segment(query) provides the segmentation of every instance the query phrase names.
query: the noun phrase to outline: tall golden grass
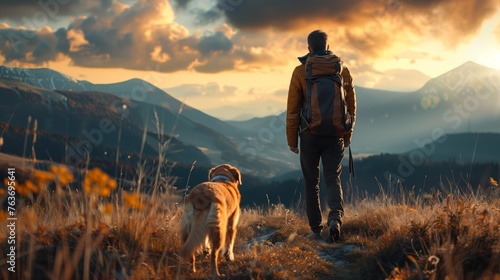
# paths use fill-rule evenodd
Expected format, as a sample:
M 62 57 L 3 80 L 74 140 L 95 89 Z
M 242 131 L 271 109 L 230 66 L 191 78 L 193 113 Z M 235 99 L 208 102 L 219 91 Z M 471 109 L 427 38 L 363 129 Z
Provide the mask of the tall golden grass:
M 397 194 L 381 190 L 380 196 L 352 197 L 346 201 L 346 215 L 342 226 L 341 243 L 329 244 L 309 240 L 305 237 L 309 232 L 308 225 L 300 206 L 289 209 L 281 204 L 243 209 L 237 237 L 234 262 L 221 261 L 220 268 L 227 279 L 500 279 L 500 192 L 497 181 L 492 178 L 489 185 L 461 192 L 456 185 L 434 193 L 417 195 L 403 189 Z M 18 197 L 17 214 L 17 261 L 16 274 L 7 270 L 6 253 L 0 255 L 0 274 L 3 279 L 197 279 L 210 277 L 209 258 L 202 258 L 195 273 L 191 272 L 189 261 L 180 259 L 177 254 L 180 247 L 179 225 L 183 207 L 182 198 L 171 184 L 164 192 L 156 190 L 148 194 L 141 193 L 139 188 L 133 192 L 126 192 L 119 187 L 116 181 L 99 169 L 83 170 L 81 183 L 74 182 L 76 173 L 61 165 L 54 165 L 47 170 L 30 170 L 25 181 L 17 184 Z M 6 212 L 1 212 L 0 223 L 0 249 L 7 253 Z M 0 203 L 5 201 L 6 193 L 0 191 Z

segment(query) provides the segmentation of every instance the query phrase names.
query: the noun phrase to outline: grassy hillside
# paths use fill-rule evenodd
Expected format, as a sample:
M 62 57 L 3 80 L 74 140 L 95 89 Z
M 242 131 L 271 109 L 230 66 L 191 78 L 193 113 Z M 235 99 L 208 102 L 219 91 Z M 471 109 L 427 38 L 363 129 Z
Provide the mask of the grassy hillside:
M 156 129 L 162 125 L 174 126 L 176 116 L 161 108 L 148 105 L 144 108 L 138 105 L 129 111 L 127 115 L 122 114 L 122 103 L 131 106 L 131 101 L 101 92 L 89 92 L 55 91 L 38 88 L 13 80 L 0 78 L 0 128 L 4 139 L 3 152 L 31 157 L 31 150 L 27 152 L 22 144 L 28 136 L 28 146 L 33 144 L 38 153 L 36 158 L 47 159 L 64 163 L 79 164 L 89 154 L 93 160 L 106 160 L 112 163 L 116 157 L 116 151 L 120 152 L 119 162 L 132 161 L 139 157 L 146 158 L 157 157 L 159 152 L 159 142 L 172 144 L 168 155 L 170 160 L 177 161 L 184 163 L 196 160 L 201 164 L 210 165 L 210 161 L 203 152 L 196 147 L 169 135 L 170 131 Z M 160 119 L 156 123 L 152 123 L 151 119 L 157 112 Z M 148 117 L 144 117 L 144 111 L 150 113 Z M 33 139 L 36 133 L 39 139 Z
M 412 191 L 395 194 L 382 188 L 379 196 L 346 196 L 346 215 L 342 229 L 341 243 L 331 245 L 306 239 L 309 232 L 303 211 L 302 201 L 298 198 L 294 207 L 286 208 L 281 204 L 244 208 L 239 226 L 235 250 L 236 260 L 231 263 L 221 259 L 220 268 L 226 279 L 496 279 L 500 276 L 500 191 L 497 181 L 491 177 L 489 185 L 471 192 L 460 191 L 451 184 L 432 194 L 417 194 Z M 63 166 L 52 165 L 43 171 L 29 168 L 16 170 L 16 262 L 16 273 L 9 272 L 6 257 L 10 249 L 8 244 L 7 209 L 0 213 L 0 246 L 2 253 L 0 271 L 3 279 L 175 279 L 200 279 L 208 277 L 210 268 L 208 257 L 197 262 L 197 273 L 190 273 L 188 261 L 179 259 L 177 255 L 180 247 L 179 224 L 183 209 L 182 196 L 185 190 L 177 190 L 167 178 L 146 193 L 141 192 L 145 185 L 139 169 L 137 187 L 134 192 L 127 192 L 105 173 L 98 169 L 84 170 L 69 170 Z M 0 200 L 5 206 L 8 194 L 5 190 L 10 181 L 4 171 L 9 166 L 2 166 Z

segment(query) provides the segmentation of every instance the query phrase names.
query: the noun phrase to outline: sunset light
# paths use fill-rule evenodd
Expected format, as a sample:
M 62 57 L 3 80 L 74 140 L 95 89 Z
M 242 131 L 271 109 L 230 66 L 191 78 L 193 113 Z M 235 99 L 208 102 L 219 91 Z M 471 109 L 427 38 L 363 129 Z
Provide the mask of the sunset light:
M 461 23 L 471 2 L 464 2 L 456 7 L 449 6 L 446 1 L 431 7 L 433 16 L 429 16 L 428 9 L 414 1 L 388 1 L 388 3 L 364 1 L 355 9 L 347 8 L 338 14 L 325 9 L 311 20 L 291 9 L 283 14 L 288 20 L 274 18 L 272 10 L 278 8 L 271 4 L 257 16 L 249 16 L 257 11 L 260 4 L 243 1 L 232 1 L 222 8 L 213 2 L 164 0 L 146 1 L 116 0 L 98 9 L 99 1 L 90 1 L 84 6 L 73 5 L 92 14 L 79 13 L 71 8 L 71 4 L 27 7 L 23 14 L 16 7 L 2 9 L 0 16 L 0 60 L 6 65 L 28 67 L 51 67 L 77 79 L 83 79 L 96 83 L 113 83 L 136 77 L 155 76 L 150 82 L 197 108 L 209 110 L 219 117 L 227 119 L 237 117 L 234 113 L 220 109 L 219 100 L 230 106 L 241 107 L 244 114 L 262 116 L 285 110 L 285 99 L 276 97 L 271 93 L 287 91 L 290 72 L 298 62 L 295 58 L 307 53 L 307 45 L 304 38 L 310 30 L 320 28 L 330 33 L 330 48 L 343 58 L 347 66 L 353 70 L 356 86 L 410 91 L 419 89 L 428 78 L 435 77 L 469 60 L 493 68 L 499 68 L 500 28 L 500 11 L 494 1 L 480 2 L 484 9 L 477 9 L 477 14 L 471 15 L 467 26 Z M 201 93 L 207 85 L 213 83 L 234 89 L 230 95 L 213 98 Z M 42 48 L 35 44 L 20 48 L 24 34 L 19 32 L 26 29 L 40 40 L 45 40 L 44 55 L 40 55 Z M 262 110 L 252 95 L 255 91 L 264 93 L 258 100 L 267 100 L 270 110 Z M 57 41 L 64 38 L 70 48 L 66 51 L 57 50 Z M 200 94 L 179 90 L 195 85 Z M 82 53 L 87 53 L 94 60 L 82 59 Z M 437 29 L 438 17 L 442 17 L 441 27 Z M 15 15 L 24 15 L 24 20 L 18 19 Z M 452 9 L 446 17 L 443 11 Z
M 497 0 L 57 0 L 0 0 L 0 249 L 0 279 L 114 279 L 298 279 L 303 280 L 430 279 L 500 279 L 500 4 Z

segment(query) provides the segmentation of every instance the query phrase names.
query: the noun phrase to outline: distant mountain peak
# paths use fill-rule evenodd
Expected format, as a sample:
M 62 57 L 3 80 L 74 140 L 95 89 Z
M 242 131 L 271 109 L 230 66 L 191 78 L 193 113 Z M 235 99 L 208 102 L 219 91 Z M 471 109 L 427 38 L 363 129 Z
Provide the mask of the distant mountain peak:
M 428 81 L 419 91 L 427 93 L 450 92 L 458 92 L 468 87 L 474 87 L 480 84 L 495 91 L 500 89 L 497 88 L 500 80 L 500 70 L 490 68 L 472 61 L 467 61 L 459 66 L 439 76 Z M 492 89 L 496 87 L 496 90 Z
M 463 67 L 466 66 L 476 66 L 487 67 L 482 65 L 481 65 L 473 61 L 467 61 L 465 62 L 458 67 L 457 68 Z
M 472 74 L 485 74 L 500 75 L 500 70 L 483 65 L 472 61 L 467 61 L 459 66 L 437 77 L 453 74 L 457 75 Z

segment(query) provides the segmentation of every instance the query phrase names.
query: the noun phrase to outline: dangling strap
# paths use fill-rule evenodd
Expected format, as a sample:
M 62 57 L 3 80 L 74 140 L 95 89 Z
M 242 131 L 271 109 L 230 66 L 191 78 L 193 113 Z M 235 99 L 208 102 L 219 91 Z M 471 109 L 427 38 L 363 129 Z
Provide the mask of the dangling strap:
M 351 148 L 349 145 L 349 172 L 350 176 L 353 176 L 351 177 L 356 178 L 355 170 L 354 165 L 353 157 L 352 156 Z

